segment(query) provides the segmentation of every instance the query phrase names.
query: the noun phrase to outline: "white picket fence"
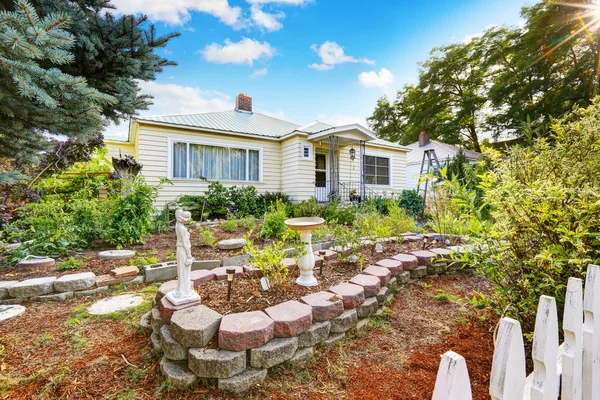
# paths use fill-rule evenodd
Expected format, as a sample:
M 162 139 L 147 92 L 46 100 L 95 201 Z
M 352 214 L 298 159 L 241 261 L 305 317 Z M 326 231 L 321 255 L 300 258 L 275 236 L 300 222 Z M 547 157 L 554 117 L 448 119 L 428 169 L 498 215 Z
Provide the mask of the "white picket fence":
M 500 323 L 496 340 L 491 373 L 489 394 L 493 400 L 557 400 L 559 396 L 563 400 L 600 400 L 600 267 L 596 265 L 588 265 L 584 294 L 581 279 L 569 277 L 565 302 L 563 322 L 564 342 L 559 347 L 558 321 L 556 303 L 554 297 L 542 296 L 539 303 L 536 319 L 532 352 L 534 371 L 526 377 L 525 352 L 521 327 L 519 322 L 510 318 L 503 318 Z M 472 400 L 472 395 L 467 366 L 464 358 L 455 352 L 449 351 L 442 356 L 432 400 Z

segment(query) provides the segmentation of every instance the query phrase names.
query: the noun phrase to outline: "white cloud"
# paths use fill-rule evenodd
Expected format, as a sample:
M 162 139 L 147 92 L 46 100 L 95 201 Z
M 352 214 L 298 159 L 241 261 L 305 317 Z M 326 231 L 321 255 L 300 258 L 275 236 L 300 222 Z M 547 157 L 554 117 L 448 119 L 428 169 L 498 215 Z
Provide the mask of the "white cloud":
M 336 42 L 326 41 L 319 46 L 314 43 L 310 48 L 317 53 L 321 59 L 321 64 L 314 63 L 309 65 L 309 68 L 315 69 L 320 71 L 333 69 L 335 65 L 346 63 L 356 63 L 375 64 L 375 61 L 365 58 L 359 58 L 359 59 L 346 55 L 342 46 L 338 45 Z
M 285 121 L 289 121 L 289 120 L 283 111 L 275 112 L 271 112 L 259 109 L 257 109 L 257 112 L 271 117 L 274 118 L 280 119 Z
M 150 95 L 154 97 L 152 106 L 142 114 L 149 115 L 157 115 L 180 114 L 197 113 L 228 110 L 235 107 L 229 96 L 214 90 L 204 90 L 197 87 L 188 87 L 169 83 L 163 84 L 152 81 L 147 82 L 141 81 L 138 83 L 142 93 Z
M 163 50 L 164 54 L 168 56 L 169 54 L 170 56 L 173 52 L 172 51 L 165 48 Z
M 260 42 L 254 39 L 244 38 L 238 42 L 232 42 L 228 39 L 225 40 L 225 45 L 214 43 L 210 44 L 203 50 L 197 52 L 202 54 L 207 61 L 217 63 L 223 63 L 246 64 L 252 66 L 254 61 L 262 59 L 267 59 L 273 57 L 277 51 L 267 42 Z
M 347 115 L 339 113 L 333 113 L 335 114 L 328 115 L 320 114 L 316 116 L 316 120 L 332 125 L 337 126 L 347 125 L 357 123 L 365 127 L 367 127 L 365 118 L 357 116 L 351 115 Z
M 363 72 L 358 75 L 359 81 L 364 87 L 371 88 L 381 88 L 386 89 L 390 87 L 395 81 L 395 77 L 390 71 L 385 68 L 381 68 L 380 72 L 373 71 L 367 72 Z
M 220 21 L 229 26 L 236 27 L 241 27 L 243 24 L 241 20 L 241 8 L 237 6 L 233 7 L 229 5 L 228 0 L 125 0 L 114 0 L 110 2 L 117 7 L 117 14 L 137 14 L 142 13 L 147 15 L 153 21 L 161 21 L 169 25 L 182 25 L 191 19 L 191 12 L 203 12 L 217 17 Z
M 274 13 L 270 13 L 263 11 L 261 5 L 253 4 L 251 7 L 251 17 L 253 22 L 260 27 L 265 29 L 270 32 L 279 31 L 283 26 L 280 20 L 286 17 L 284 12 L 278 11 Z
M 264 76 L 268 74 L 268 70 L 267 68 L 263 68 L 255 71 L 250 75 L 250 78 L 256 78 L 262 76 Z

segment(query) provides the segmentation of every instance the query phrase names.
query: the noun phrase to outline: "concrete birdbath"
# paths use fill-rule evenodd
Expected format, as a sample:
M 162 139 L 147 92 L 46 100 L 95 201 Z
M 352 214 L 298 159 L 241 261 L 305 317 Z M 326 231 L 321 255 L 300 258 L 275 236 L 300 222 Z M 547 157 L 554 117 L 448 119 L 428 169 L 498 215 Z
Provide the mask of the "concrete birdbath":
M 317 285 L 317 281 L 313 274 L 315 259 L 311 242 L 313 230 L 319 228 L 324 222 L 323 218 L 313 217 L 307 217 L 303 218 L 294 218 L 286 220 L 285 223 L 288 228 L 299 231 L 301 240 L 305 245 L 305 254 L 298 261 L 298 266 L 300 271 L 300 275 L 296 282 L 298 285 L 309 287 Z

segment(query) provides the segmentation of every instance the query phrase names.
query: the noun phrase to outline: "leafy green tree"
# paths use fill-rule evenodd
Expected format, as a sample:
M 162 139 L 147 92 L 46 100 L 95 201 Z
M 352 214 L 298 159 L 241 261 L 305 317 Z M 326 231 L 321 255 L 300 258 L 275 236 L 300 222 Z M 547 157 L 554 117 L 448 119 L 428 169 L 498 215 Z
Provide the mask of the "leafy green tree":
M 455 44 L 433 49 L 429 59 L 420 64 L 419 81 L 417 85 L 406 85 L 398 94 L 393 104 L 386 97 L 380 99 L 373 114 L 368 120 L 369 124 L 380 136 L 389 140 L 407 144 L 416 140 L 421 129 L 428 131 L 431 137 L 450 143 L 462 143 L 476 151 L 480 151 L 479 135 L 483 124 L 482 111 L 487 101 L 485 93 L 486 74 L 481 61 L 481 55 L 478 50 L 479 40 L 475 39 L 468 43 Z
M 71 2 L 44 0 L 29 1 L 25 0 L 0 0 L 0 84 L 0 157 L 16 159 L 18 165 L 34 162 L 38 153 L 52 145 L 46 138 L 46 134 L 60 134 L 80 141 L 98 134 L 106 123 L 135 114 L 137 110 L 146 109 L 150 101 L 149 97 L 139 93 L 137 80 L 153 80 L 164 66 L 174 64 L 154 54 L 154 50 L 163 46 L 178 33 L 156 38 L 154 26 L 144 27 L 146 17 L 121 16 L 117 18 L 104 10 L 114 8 L 107 0 L 82 0 Z

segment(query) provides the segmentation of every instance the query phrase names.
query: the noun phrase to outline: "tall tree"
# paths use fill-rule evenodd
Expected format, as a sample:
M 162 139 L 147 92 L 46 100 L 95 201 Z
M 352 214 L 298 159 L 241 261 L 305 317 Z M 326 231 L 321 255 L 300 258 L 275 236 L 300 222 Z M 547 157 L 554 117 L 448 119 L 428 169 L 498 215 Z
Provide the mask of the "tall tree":
M 381 137 L 406 144 L 416 140 L 419 131 L 426 130 L 433 137 L 449 143 L 461 143 L 480 152 L 479 134 L 483 128 L 482 111 L 487 101 L 485 94 L 486 82 L 486 72 L 481 63 L 481 56 L 478 51 L 479 39 L 467 43 L 455 44 L 434 49 L 429 59 L 420 64 L 418 84 L 405 86 L 397 95 L 393 104 L 386 98 L 380 99 L 373 114 L 368 120 L 369 124 Z
M 38 0 L 31 2 L 24 0 L 0 0 L 0 39 L 2 46 L 0 53 L 0 157 L 16 159 L 18 163 L 33 162 L 39 152 L 52 144 L 46 138 L 46 134 L 57 134 L 84 141 L 92 136 L 99 135 L 103 126 L 109 122 L 128 117 L 148 107 L 151 98 L 138 92 L 137 80 L 153 80 L 163 67 L 174 63 L 159 57 L 153 50 L 165 46 L 169 40 L 180 34 L 173 33 L 157 38 L 153 25 L 146 24 L 146 17 L 123 16 L 116 18 L 105 10 L 113 8 L 107 0 L 84 0 L 68 1 Z

